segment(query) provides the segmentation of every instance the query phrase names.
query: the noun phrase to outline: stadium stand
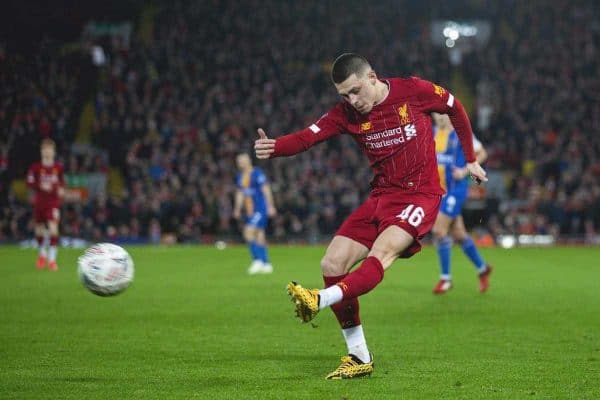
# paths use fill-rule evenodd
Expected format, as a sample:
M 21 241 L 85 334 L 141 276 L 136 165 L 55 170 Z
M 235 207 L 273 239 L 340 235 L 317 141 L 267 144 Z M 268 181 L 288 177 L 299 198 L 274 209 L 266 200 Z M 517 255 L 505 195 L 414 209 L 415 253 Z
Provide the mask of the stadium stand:
M 599 41 L 598 10 L 594 3 L 560 0 L 549 3 L 509 1 L 500 2 L 456 1 L 434 8 L 427 2 L 380 1 L 366 7 L 341 7 L 333 0 L 314 3 L 268 1 L 226 2 L 176 2 L 168 8 L 142 9 L 139 31 L 126 41 L 120 36 L 81 39 L 104 47 L 108 63 L 94 68 L 83 55 L 55 51 L 57 43 L 43 42 L 29 59 L 0 45 L 0 160 L 1 186 L 0 240 L 20 240 L 32 235 L 26 199 L 19 199 L 17 182 L 37 153 L 32 151 L 43 136 L 56 138 L 69 174 L 108 173 L 110 166 L 118 173 L 103 193 L 65 205 L 63 233 L 97 241 L 103 239 L 158 242 L 164 237 L 181 242 L 211 241 L 216 237 L 235 238 L 239 230 L 232 216 L 236 152 L 250 151 L 257 127 L 261 126 L 274 136 L 309 125 L 338 100 L 328 80 L 329 63 L 339 52 L 360 52 L 369 58 L 380 75 L 418 75 L 472 98 L 469 111 L 476 133 L 491 154 L 486 166 L 492 178 L 481 210 L 474 209 L 469 224 L 492 235 L 546 233 L 591 242 L 597 241 L 600 230 L 600 115 Z M 271 237 L 277 241 L 317 242 L 327 238 L 367 193 L 370 173 L 360 152 L 347 137 L 326 143 L 293 159 L 258 163 L 271 179 L 279 214 L 270 225 Z M 488 44 L 465 55 L 460 66 L 451 64 L 445 47 L 432 47 L 430 22 L 439 18 L 485 18 L 494 16 L 493 34 Z M 92 100 L 91 142 L 72 146 L 84 103 Z

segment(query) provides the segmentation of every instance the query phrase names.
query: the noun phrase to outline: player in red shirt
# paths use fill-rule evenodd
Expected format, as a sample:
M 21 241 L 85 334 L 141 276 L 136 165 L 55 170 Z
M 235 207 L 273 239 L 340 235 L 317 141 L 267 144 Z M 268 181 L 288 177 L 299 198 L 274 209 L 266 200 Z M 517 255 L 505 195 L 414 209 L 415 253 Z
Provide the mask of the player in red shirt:
M 27 175 L 27 183 L 35 192 L 33 211 L 35 222 L 35 232 L 39 250 L 37 269 L 43 269 L 48 261 L 48 269 L 55 272 L 58 268 L 56 261 L 59 232 L 60 212 L 61 200 L 64 194 L 64 170 L 62 164 L 55 161 L 56 151 L 56 146 L 54 141 L 50 139 L 44 139 L 41 144 L 41 161 L 33 164 L 30 168 Z M 46 225 L 50 238 L 49 248 L 47 252 L 45 243 Z
M 347 379 L 371 374 L 373 370 L 373 358 L 368 349 L 360 320 L 358 297 L 372 290 L 383 279 L 384 273 L 398 257 L 410 257 L 421 249 L 419 240 L 432 228 L 437 215 L 443 190 L 440 186 L 430 113 L 435 112 L 449 115 L 463 147 L 467 163 L 466 167 L 473 178 L 479 181 L 487 181 L 486 174 L 475 159 L 470 122 L 460 102 L 444 88 L 416 77 L 379 79 L 366 59 L 358 54 L 346 53 L 338 57 L 333 64 L 332 81 L 343 100 L 308 128 L 270 140 L 262 128 L 258 130 L 260 138 L 255 141 L 255 152 L 259 159 L 297 154 L 324 140 L 340 134 L 350 134 L 367 156 L 374 174 L 371 194 L 343 223 L 329 245 L 321 262 L 325 289 L 307 289 L 293 281 L 287 286 L 288 292 L 296 305 L 296 313 L 303 322 L 311 321 L 322 308 L 331 307 L 339 322 L 348 348 L 348 355 L 342 358 L 342 364 L 328 375 L 326 379 Z M 351 272 L 352 267 L 362 260 L 361 264 Z

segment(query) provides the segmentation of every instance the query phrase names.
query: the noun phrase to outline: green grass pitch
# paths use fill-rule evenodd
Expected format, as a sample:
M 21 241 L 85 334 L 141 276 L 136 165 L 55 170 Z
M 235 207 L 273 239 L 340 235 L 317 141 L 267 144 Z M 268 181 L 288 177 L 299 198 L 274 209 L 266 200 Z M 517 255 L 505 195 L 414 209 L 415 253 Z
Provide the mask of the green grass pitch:
M 270 250 L 275 272 L 268 276 L 246 276 L 249 261 L 246 248 L 239 246 L 220 251 L 212 247 L 129 247 L 136 265 L 136 281 L 126 292 L 113 298 L 101 298 L 88 293 L 77 280 L 76 263 L 80 250 L 60 250 L 58 273 L 34 270 L 35 251 L 0 246 L 2 281 L 0 292 L 0 398 L 5 399 L 354 399 L 600 399 L 600 248 L 483 249 L 484 256 L 496 266 L 489 293 L 479 295 L 475 273 L 457 247 L 453 255 L 455 289 L 439 298 L 430 293 L 438 274 L 436 252 L 430 247 L 411 259 L 397 261 L 378 288 L 361 298 L 362 320 L 371 351 L 375 354 L 375 372 L 371 377 L 346 381 L 325 381 L 324 376 L 338 365 L 346 347 L 331 311 L 321 312 L 313 326 L 297 322 L 283 286 L 292 278 L 307 286 L 322 286 L 319 263 L 323 247 L 275 247 Z

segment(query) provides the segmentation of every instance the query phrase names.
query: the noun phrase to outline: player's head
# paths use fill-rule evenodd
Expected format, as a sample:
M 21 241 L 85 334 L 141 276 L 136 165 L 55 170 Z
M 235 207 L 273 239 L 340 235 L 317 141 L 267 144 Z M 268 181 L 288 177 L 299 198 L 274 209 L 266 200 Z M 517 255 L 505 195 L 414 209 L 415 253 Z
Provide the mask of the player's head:
M 237 165 L 239 169 L 239 170 L 244 171 L 250 170 L 252 167 L 252 161 L 248 153 L 241 153 L 237 155 L 236 160 Z
M 449 115 L 436 113 L 434 112 L 432 115 L 433 121 L 437 128 L 446 130 L 451 129 L 453 128 L 450 120 L 448 116 Z
M 52 139 L 46 138 L 41 141 L 40 148 L 42 162 L 45 164 L 50 164 L 54 162 L 56 151 L 56 144 Z
M 358 111 L 362 114 L 368 114 L 379 99 L 380 94 L 377 89 L 377 76 L 369 63 L 363 56 L 353 53 L 344 53 L 334 61 L 331 76 L 333 82 L 339 94 Z

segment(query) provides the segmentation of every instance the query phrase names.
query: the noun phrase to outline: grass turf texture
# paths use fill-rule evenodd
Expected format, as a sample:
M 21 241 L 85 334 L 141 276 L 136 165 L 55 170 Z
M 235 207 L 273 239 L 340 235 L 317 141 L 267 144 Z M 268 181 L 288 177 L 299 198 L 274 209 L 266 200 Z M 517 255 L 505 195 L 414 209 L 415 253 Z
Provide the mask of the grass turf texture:
M 452 398 L 475 399 L 562 398 L 585 399 L 600 398 L 600 248 L 487 249 L 482 252 L 496 267 L 489 294 L 479 295 L 475 273 L 457 247 L 453 255 L 455 289 L 443 297 L 430 294 L 438 275 L 436 252 L 430 247 L 412 259 L 397 261 L 378 288 L 361 299 L 362 318 L 370 348 L 375 354 L 375 372 L 373 377 L 347 381 L 324 381 L 324 376 L 336 367 L 346 347 L 331 311 L 323 311 L 315 321 L 316 327 L 297 322 L 283 286 L 293 278 L 307 286 L 322 286 L 318 264 L 323 247 L 274 247 L 271 251 L 275 271 L 272 275 L 248 276 L 245 270 L 249 262 L 245 247 L 235 247 L 220 251 L 210 247 L 128 248 L 136 264 L 136 281 L 125 293 L 113 298 L 101 298 L 88 293 L 76 279 L 76 260 L 81 251 L 61 249 L 58 273 L 34 270 L 35 251 L 0 246 L 3 282 L 0 292 L 0 399 L 30 399 L 135 398 L 145 399 L 190 398 L 231 399 L 384 399 Z

